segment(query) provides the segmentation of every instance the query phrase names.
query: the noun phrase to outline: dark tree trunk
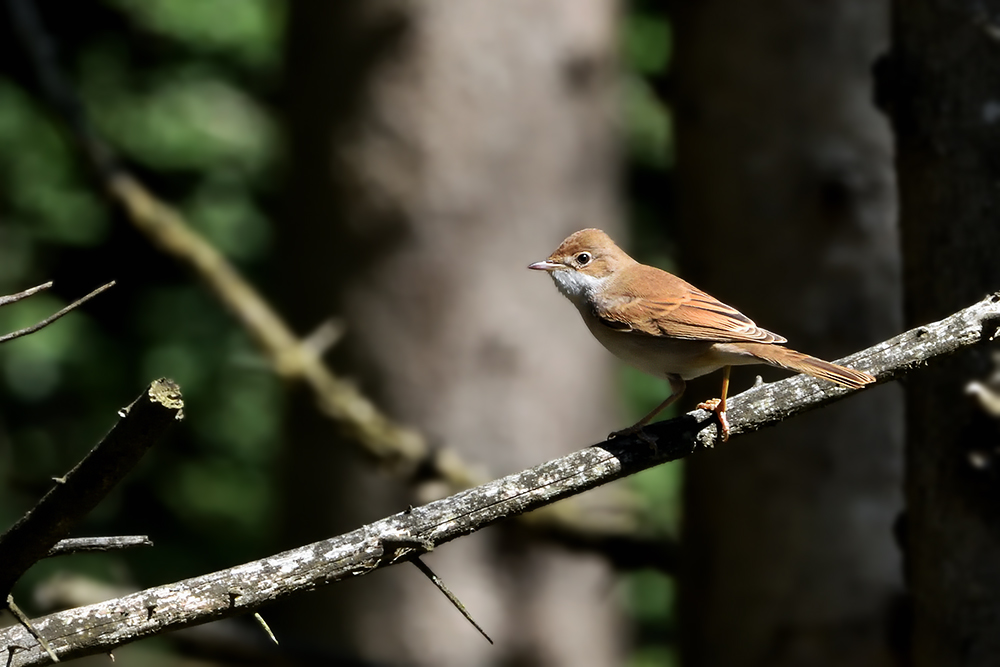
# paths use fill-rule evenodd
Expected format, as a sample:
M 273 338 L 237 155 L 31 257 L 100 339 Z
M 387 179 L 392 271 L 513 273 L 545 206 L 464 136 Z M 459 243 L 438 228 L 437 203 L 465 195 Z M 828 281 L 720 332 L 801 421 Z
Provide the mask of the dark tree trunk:
M 957 304 L 973 301 L 1000 288 L 1000 189 L 1000 91 L 1000 23 L 1000 2 L 949 2 L 910 1 L 894 3 L 894 51 L 884 69 L 883 89 L 897 134 L 907 322 L 918 325 L 944 314 Z M 985 379 L 995 370 L 995 343 L 956 356 L 915 375 L 906 385 L 908 425 L 905 541 L 908 585 L 913 601 L 913 665 L 933 667 L 997 665 L 1000 660 L 1000 502 L 997 413 L 989 414 L 968 392 L 972 382 Z M 994 396 L 998 386 L 985 383 L 983 397 Z
M 449 2 L 368 0 L 358 3 L 305 0 L 291 4 L 288 111 L 292 140 L 292 170 L 282 258 L 286 300 L 297 299 L 298 322 L 305 328 L 332 314 L 345 318 L 349 333 L 338 349 L 336 368 L 350 372 L 389 414 L 498 476 L 600 439 L 616 426 L 614 365 L 545 276 L 526 270 L 527 263 L 543 258 L 572 230 L 591 225 L 616 229 L 618 152 L 614 123 L 617 80 L 615 4 L 610 0 L 515 1 L 465 0 Z M 296 604 L 298 638 L 334 638 L 339 651 L 389 664 L 428 665 L 552 664 L 611 665 L 623 660 L 619 612 L 607 593 L 613 577 L 603 560 L 526 543 L 502 528 L 451 544 L 426 558 L 498 643 L 491 648 L 414 568 L 402 568 L 316 596 L 317 605 Z M 317 426 L 308 406 L 294 406 L 289 428 L 289 532 L 295 541 L 333 533 L 424 500 L 442 489 L 426 488 L 416 495 L 343 453 L 344 445 Z
M 873 107 L 870 66 L 886 43 L 888 5 L 870 0 L 825 2 L 716 0 L 683 4 L 676 14 L 677 138 L 682 261 L 693 282 L 789 340 L 789 346 L 830 360 L 896 333 L 900 327 L 900 286 L 890 137 L 886 121 Z M 681 607 L 685 664 L 694 666 L 789 665 L 889 665 L 885 618 L 901 583 L 899 556 L 890 530 L 901 505 L 902 401 L 897 387 L 868 389 L 844 403 L 692 458 L 688 463 Z M 784 374 L 761 367 L 734 372 L 735 391 L 748 386 L 756 372 L 771 380 Z M 719 394 L 718 375 L 693 386 L 689 398 L 695 402 Z

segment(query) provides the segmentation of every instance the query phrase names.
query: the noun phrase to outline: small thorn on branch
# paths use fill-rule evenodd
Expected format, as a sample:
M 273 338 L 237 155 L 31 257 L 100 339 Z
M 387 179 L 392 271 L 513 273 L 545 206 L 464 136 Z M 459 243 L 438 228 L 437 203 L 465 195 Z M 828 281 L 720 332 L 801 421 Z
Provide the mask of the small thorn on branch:
M 336 345 L 343 337 L 346 332 L 346 326 L 342 320 L 330 318 L 321 323 L 317 328 L 302 340 L 301 344 L 318 358 L 322 356 Z
M 273 643 L 277 646 L 279 643 L 274 634 L 266 622 L 263 618 L 259 613 L 255 612 L 254 615 L 255 620 L 259 623 Z
M 447 587 L 441 579 L 418 557 L 413 557 L 411 561 L 447 598 L 462 614 L 492 646 L 494 641 L 473 618 L 464 605 Z
M 14 602 L 12 595 L 8 594 L 6 600 L 6 606 L 17 619 L 38 642 L 48 655 L 53 662 L 61 662 L 49 644 L 43 637 L 31 621 L 20 609 Z

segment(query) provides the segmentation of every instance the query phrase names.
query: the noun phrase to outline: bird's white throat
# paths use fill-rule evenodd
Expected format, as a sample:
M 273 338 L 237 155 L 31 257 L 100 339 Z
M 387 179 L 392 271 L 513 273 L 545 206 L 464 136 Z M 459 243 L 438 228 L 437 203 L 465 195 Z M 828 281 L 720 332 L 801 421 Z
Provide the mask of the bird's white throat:
M 600 288 L 605 279 L 584 274 L 578 271 L 568 269 L 552 271 L 551 275 L 559 291 L 578 307 L 586 305 L 592 294 Z

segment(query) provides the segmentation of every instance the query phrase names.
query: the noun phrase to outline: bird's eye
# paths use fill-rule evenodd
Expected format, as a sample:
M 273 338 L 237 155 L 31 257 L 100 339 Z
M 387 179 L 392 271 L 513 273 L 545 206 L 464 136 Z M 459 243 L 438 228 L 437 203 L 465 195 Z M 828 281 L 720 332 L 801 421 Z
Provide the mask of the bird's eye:
M 590 253 L 585 252 L 581 252 L 576 256 L 576 260 L 579 265 L 583 266 L 587 264 L 591 261 L 592 257 L 591 257 Z

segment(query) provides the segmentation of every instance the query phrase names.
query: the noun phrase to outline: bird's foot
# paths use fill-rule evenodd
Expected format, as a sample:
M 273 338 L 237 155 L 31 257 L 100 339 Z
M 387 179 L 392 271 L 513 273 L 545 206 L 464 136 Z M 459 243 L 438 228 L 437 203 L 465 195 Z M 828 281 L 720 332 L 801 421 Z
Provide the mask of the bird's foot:
M 609 434 L 607 439 L 609 440 L 625 436 L 634 435 L 640 440 L 646 443 L 654 453 L 658 451 L 657 439 L 644 431 L 644 426 L 641 422 L 630 427 L 616 431 Z
M 720 423 L 720 435 L 722 443 L 729 440 L 730 428 L 722 400 L 718 398 L 713 398 L 701 403 L 695 407 L 707 410 L 716 414 Z

